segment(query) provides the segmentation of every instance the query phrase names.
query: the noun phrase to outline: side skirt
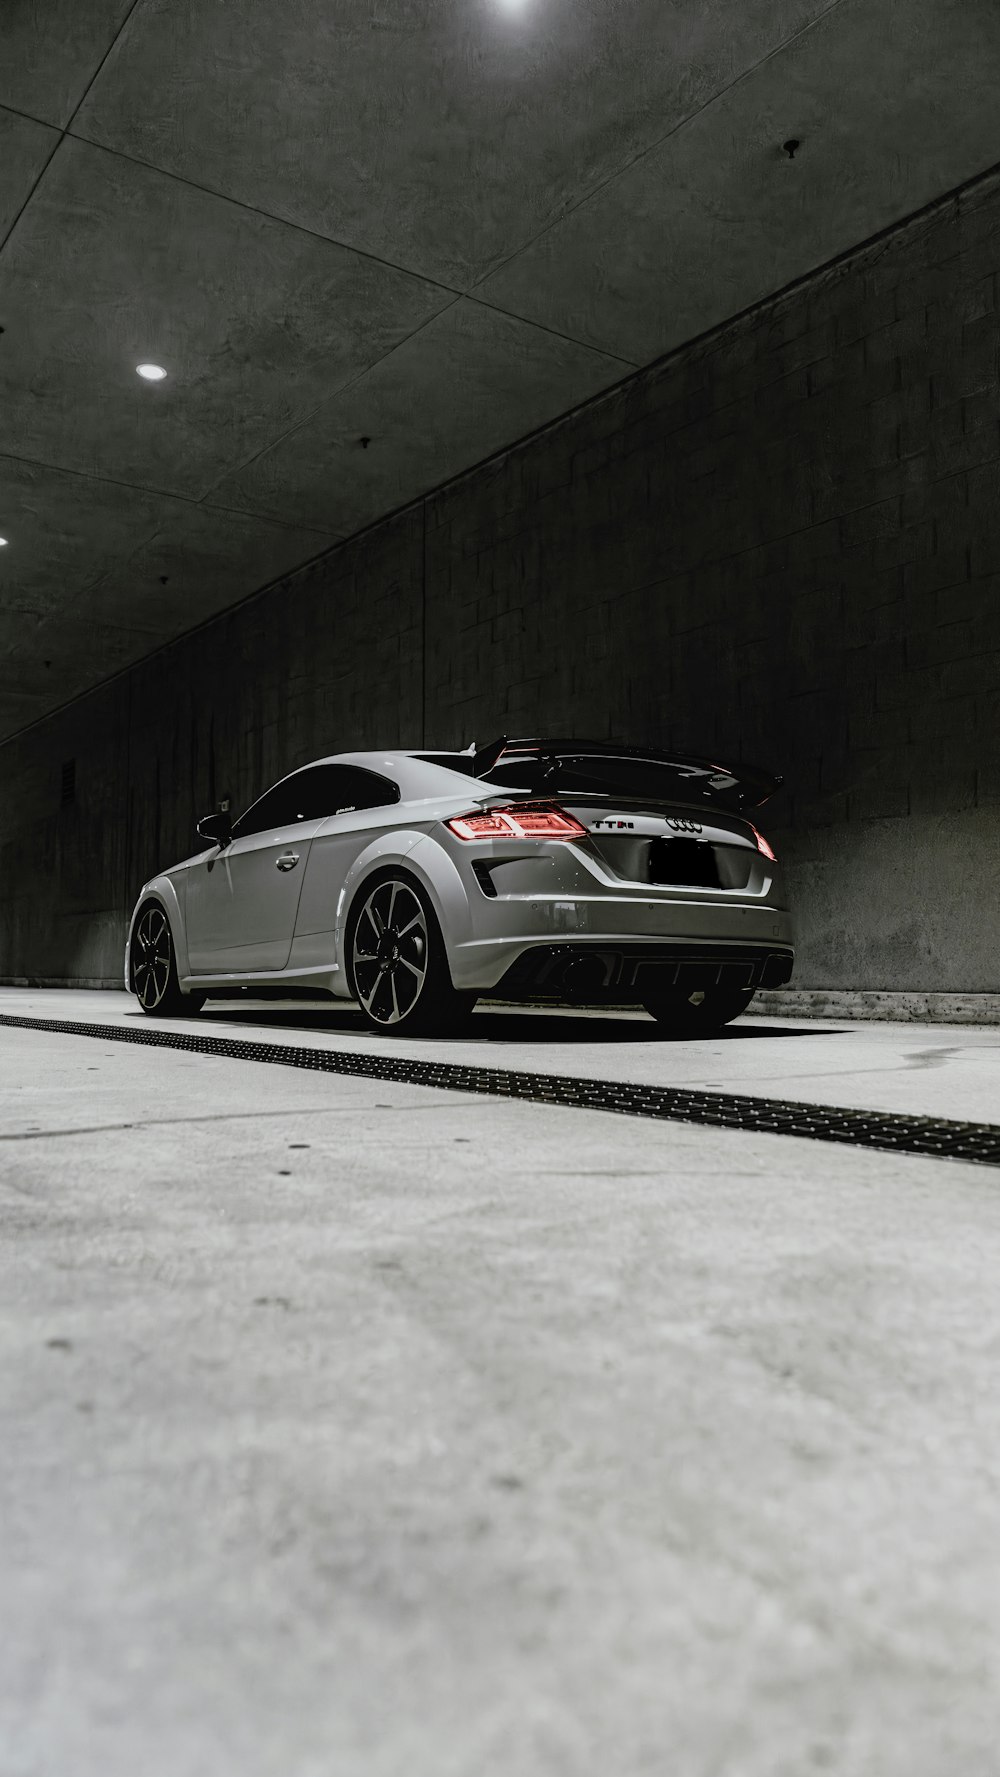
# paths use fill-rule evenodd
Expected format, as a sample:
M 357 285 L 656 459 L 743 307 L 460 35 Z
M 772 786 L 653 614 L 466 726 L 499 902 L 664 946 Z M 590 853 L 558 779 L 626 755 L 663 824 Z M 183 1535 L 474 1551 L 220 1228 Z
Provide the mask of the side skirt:
M 282 988 L 318 990 L 339 998 L 350 998 L 346 981 L 338 965 L 326 964 L 305 969 L 275 970 L 258 973 L 187 974 L 179 978 L 182 991 L 197 991 L 211 994 L 215 990 L 259 987 L 273 990 Z

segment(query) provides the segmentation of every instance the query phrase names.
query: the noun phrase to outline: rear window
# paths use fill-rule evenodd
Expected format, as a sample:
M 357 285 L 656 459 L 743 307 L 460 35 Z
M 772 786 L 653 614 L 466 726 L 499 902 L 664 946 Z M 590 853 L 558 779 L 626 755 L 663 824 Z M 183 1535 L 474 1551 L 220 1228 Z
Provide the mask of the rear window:
M 555 754 L 512 755 L 503 757 L 489 772 L 489 782 L 538 794 L 584 795 L 620 800 L 706 802 L 734 809 L 758 804 L 776 787 L 775 780 L 760 772 L 726 768 L 710 762 L 691 759 L 659 759 L 624 755 L 562 752 Z

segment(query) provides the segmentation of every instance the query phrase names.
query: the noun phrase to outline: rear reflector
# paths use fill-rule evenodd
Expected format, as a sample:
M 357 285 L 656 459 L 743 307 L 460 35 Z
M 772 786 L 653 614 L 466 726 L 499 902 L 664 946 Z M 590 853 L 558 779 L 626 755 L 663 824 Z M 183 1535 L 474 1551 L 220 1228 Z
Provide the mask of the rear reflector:
M 758 849 L 765 857 L 772 861 L 776 862 L 776 855 L 766 838 L 754 827 L 752 826 Z
M 462 840 L 500 838 L 572 840 L 587 836 L 587 830 L 574 816 L 555 806 L 523 803 L 482 811 L 473 811 L 463 816 L 450 819 L 444 824 Z

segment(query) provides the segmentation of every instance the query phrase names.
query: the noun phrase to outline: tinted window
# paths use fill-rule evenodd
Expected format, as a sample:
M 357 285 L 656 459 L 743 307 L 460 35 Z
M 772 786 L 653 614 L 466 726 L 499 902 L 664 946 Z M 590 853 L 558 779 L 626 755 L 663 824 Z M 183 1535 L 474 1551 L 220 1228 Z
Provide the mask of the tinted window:
M 264 794 L 234 825 L 233 831 L 234 837 L 244 837 L 255 833 L 289 825 L 295 822 L 300 799 L 297 789 L 291 781 L 275 786 Z
M 382 806 L 399 800 L 398 786 L 377 774 L 351 766 L 325 765 L 303 769 L 268 791 L 235 824 L 234 837 L 242 837 L 271 829 L 324 818 L 342 810 Z
M 323 812 L 328 815 L 347 811 L 381 807 L 396 803 L 400 800 L 399 788 L 394 782 L 374 772 L 354 766 L 331 766 L 323 769 L 330 773 L 330 782 L 323 792 L 330 806 L 325 806 Z

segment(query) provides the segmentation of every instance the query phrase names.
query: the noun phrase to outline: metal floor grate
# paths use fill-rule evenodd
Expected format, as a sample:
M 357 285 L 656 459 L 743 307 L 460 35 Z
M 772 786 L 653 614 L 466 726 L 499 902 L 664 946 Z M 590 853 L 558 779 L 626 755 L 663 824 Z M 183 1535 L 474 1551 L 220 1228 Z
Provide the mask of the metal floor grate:
M 197 1054 L 438 1088 L 723 1128 L 790 1135 L 902 1153 L 951 1158 L 1000 1167 L 1000 1126 L 731 1094 L 594 1079 L 220 1037 L 143 1027 L 56 1020 L 0 1014 L 0 1025 L 174 1049 Z

